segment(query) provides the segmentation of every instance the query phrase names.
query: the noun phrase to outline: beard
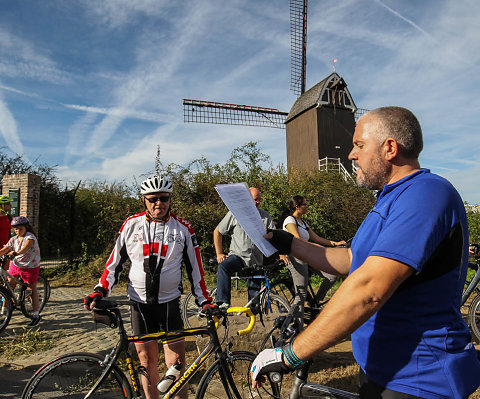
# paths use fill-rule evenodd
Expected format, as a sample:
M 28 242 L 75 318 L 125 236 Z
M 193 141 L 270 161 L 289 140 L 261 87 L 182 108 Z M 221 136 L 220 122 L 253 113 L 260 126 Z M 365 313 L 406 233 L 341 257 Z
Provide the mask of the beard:
M 368 166 L 360 168 L 361 172 L 361 176 L 357 174 L 357 186 L 364 187 L 370 190 L 382 190 L 384 185 L 387 183 L 390 175 L 391 167 L 388 163 L 383 163 L 380 157 L 380 153 L 379 156 L 372 159 L 371 163 Z

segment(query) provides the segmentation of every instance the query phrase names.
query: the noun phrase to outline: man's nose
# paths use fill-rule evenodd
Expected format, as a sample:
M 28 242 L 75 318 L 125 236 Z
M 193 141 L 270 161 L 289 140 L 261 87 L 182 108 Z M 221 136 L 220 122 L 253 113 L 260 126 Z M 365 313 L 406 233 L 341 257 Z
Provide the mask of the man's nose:
M 349 154 L 348 157 L 349 161 L 350 160 L 356 159 L 356 153 L 354 149 L 352 149 Z

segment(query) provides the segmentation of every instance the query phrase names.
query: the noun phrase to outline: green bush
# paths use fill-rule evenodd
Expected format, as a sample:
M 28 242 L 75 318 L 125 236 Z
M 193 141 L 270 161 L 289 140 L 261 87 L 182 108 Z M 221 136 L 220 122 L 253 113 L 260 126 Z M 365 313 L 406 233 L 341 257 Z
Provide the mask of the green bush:
M 480 214 L 478 213 L 468 212 L 467 214 L 469 226 L 469 237 L 470 243 L 476 243 L 480 242 Z

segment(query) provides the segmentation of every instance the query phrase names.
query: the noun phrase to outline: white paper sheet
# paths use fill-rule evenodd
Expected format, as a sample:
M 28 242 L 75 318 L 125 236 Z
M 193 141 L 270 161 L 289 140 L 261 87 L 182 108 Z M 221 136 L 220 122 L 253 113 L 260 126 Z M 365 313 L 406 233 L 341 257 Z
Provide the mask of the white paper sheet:
M 276 250 L 270 242 L 262 236 L 266 234 L 265 226 L 256 207 L 246 183 L 234 183 L 232 184 L 221 184 L 215 186 L 216 190 L 227 207 L 232 213 L 246 233 L 253 242 L 266 257 L 271 256 Z

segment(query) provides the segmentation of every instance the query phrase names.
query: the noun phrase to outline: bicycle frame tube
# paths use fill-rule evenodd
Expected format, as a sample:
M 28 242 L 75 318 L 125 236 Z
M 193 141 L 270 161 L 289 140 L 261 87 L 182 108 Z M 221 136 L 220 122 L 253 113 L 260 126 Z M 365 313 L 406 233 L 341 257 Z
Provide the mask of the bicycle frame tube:
M 308 382 L 307 380 L 309 364 L 297 370 L 293 385 L 289 395 L 289 399 L 314 398 L 322 398 L 353 399 L 358 399 L 359 395 L 357 394 L 319 384 Z
M 18 299 L 15 295 L 14 290 L 9 282 L 7 277 L 9 277 L 15 281 L 15 282 L 21 286 L 21 291 L 22 289 L 23 293 L 27 286 L 24 282 L 11 275 L 10 273 L 2 268 L 0 268 L 0 275 L 2 280 L 3 280 L 5 288 L 9 291 L 16 307 L 21 303 L 23 298 L 18 297 Z
M 325 397 L 332 398 L 330 397 L 341 399 L 359 399 L 360 395 L 338 389 L 329 387 L 323 385 L 307 382 L 300 387 L 301 398 L 309 398 L 314 397 L 325 398 Z M 299 398 L 296 396 L 289 397 L 293 399 Z
M 471 293 L 476 289 L 478 284 L 480 281 L 480 268 L 479 266 L 474 276 L 469 284 L 465 290 L 465 291 L 462 296 L 462 305 L 466 302 Z

